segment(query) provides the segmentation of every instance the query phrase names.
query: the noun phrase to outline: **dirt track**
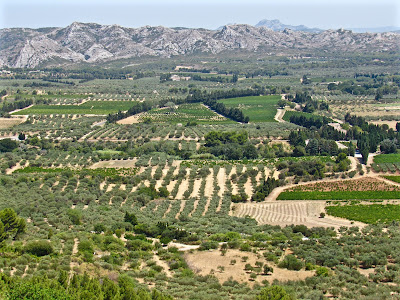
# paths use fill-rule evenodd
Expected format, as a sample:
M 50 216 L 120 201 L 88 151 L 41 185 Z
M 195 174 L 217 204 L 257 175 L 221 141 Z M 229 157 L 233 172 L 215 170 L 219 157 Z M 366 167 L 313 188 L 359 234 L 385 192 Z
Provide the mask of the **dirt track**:
M 283 120 L 283 117 L 285 113 L 285 109 L 277 109 L 277 112 L 274 118 L 274 120 L 277 120 L 275 121 L 282 123 L 287 121 Z

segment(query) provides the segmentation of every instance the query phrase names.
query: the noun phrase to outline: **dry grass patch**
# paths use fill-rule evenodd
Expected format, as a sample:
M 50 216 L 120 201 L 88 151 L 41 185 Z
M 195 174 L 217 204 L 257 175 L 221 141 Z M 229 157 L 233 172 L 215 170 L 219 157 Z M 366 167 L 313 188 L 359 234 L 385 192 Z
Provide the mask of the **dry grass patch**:
M 25 119 L 27 118 L 23 117 L 21 118 L 0 118 L 0 129 L 5 129 L 10 128 L 16 125 L 18 125 L 27 120 Z
M 251 264 L 254 268 L 257 261 L 266 262 L 262 254 L 257 254 L 250 252 L 245 252 L 235 249 L 231 249 L 222 257 L 220 250 L 206 251 L 197 251 L 185 254 L 185 259 L 191 269 L 198 274 L 202 275 L 206 275 L 213 273 L 221 283 L 226 281 L 231 277 L 235 280 L 241 283 L 245 282 L 247 283 L 254 284 L 255 282 L 260 283 L 264 280 L 271 282 L 276 279 L 280 281 L 299 280 L 303 280 L 314 275 L 314 271 L 307 271 L 303 270 L 299 271 L 293 271 L 279 268 L 275 265 L 269 262 L 267 264 L 273 267 L 274 271 L 271 275 L 265 275 L 259 274 L 255 280 L 250 280 L 250 272 L 245 272 L 245 264 Z M 246 262 L 242 262 L 242 257 L 248 257 Z M 218 268 L 220 265 L 225 269 L 221 272 Z M 236 260 L 236 264 L 231 264 L 231 260 Z
M 132 159 L 130 160 L 114 160 L 102 161 L 94 163 L 93 165 L 89 167 L 89 169 L 108 168 L 131 168 L 135 167 L 135 162 L 136 164 L 137 159 Z

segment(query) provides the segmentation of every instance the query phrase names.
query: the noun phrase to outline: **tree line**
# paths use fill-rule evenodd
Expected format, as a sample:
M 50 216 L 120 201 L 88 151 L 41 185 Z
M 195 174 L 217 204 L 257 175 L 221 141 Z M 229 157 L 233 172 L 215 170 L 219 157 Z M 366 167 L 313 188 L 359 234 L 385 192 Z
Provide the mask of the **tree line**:
M 316 127 L 317 129 L 322 127 L 324 125 L 328 124 L 330 120 L 328 118 L 314 115 L 310 114 L 306 114 L 300 113 L 299 114 L 295 114 L 291 115 L 289 120 L 290 122 L 307 128 Z
M 362 117 L 358 117 L 349 113 L 345 114 L 345 121 L 353 126 L 347 132 L 346 137 L 348 140 L 353 139 L 357 139 L 357 145 L 363 158 L 364 162 L 367 162 L 368 158 L 370 152 L 376 152 L 379 144 L 385 140 L 400 140 L 400 134 L 387 126 L 383 125 L 376 125 L 368 122 Z
M 1 114 L 8 113 L 17 109 L 22 109 L 27 107 L 33 104 L 33 100 L 31 99 L 23 99 L 25 100 L 20 100 L 12 102 L 4 102 L 2 108 L 1 106 L 0 112 Z
M 118 113 L 114 114 L 109 114 L 106 118 L 107 121 L 111 123 L 128 117 L 139 113 L 144 112 L 151 110 L 154 106 L 152 103 L 146 102 L 137 102 L 130 108 L 129 108 L 127 112 L 123 112 L 119 111 Z

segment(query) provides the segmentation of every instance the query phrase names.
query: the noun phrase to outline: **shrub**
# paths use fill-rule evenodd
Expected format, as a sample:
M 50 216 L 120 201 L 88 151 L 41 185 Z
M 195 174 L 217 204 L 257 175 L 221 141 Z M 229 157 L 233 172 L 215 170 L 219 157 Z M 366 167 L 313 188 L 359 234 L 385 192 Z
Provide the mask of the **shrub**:
M 160 197 L 164 198 L 168 197 L 170 193 L 169 192 L 166 187 L 160 187 L 158 191 Z
M 218 247 L 218 243 L 214 241 L 207 241 L 205 242 L 204 242 L 200 245 L 199 250 L 204 250 L 217 249 Z
M 80 243 L 78 245 L 78 250 L 81 252 L 93 252 L 93 248 L 91 243 L 89 242 L 91 241 L 85 240 L 84 241 L 80 241 Z
M 67 214 L 71 221 L 74 225 L 80 225 L 81 223 L 81 221 L 82 215 L 80 211 L 76 209 L 69 209 L 67 213 Z
M 268 273 L 273 273 L 273 271 L 274 271 L 272 267 L 267 265 L 264 265 L 263 269 L 263 273 L 266 275 L 270 274 Z
M 295 271 L 301 270 L 303 266 L 303 262 L 295 257 L 295 256 L 290 254 L 286 256 L 282 262 L 280 262 L 278 266 L 281 268 L 286 268 L 289 270 L 297 270 Z
M 30 254 L 38 256 L 43 256 L 51 254 L 54 251 L 52 246 L 49 242 L 45 241 L 34 241 L 26 244 L 24 248 L 24 252 L 30 253 Z
M 99 223 L 97 224 L 95 224 L 94 227 L 94 232 L 100 234 L 98 233 L 104 232 L 106 231 L 106 227 L 103 224 Z
M 319 276 L 325 277 L 329 276 L 329 269 L 325 267 L 318 267 L 316 270 L 316 275 Z

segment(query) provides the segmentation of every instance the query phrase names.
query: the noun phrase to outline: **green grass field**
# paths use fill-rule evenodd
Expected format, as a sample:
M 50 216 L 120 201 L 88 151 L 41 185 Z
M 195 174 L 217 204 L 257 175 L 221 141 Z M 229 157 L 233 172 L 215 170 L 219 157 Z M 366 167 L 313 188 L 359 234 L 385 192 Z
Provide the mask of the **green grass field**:
M 381 154 L 374 157 L 374 163 L 378 164 L 383 163 L 396 163 L 400 162 L 400 153 L 394 153 L 392 154 Z
M 400 183 L 400 176 L 382 176 L 385 178 L 394 182 Z
M 27 109 L 22 110 L 13 114 L 18 115 L 23 115 L 32 114 L 39 115 L 62 114 L 85 114 L 104 115 L 117 112 L 120 110 L 125 111 L 132 107 L 135 102 L 133 101 L 89 101 L 79 105 L 35 105 Z
M 400 199 L 400 191 L 333 191 L 329 192 L 311 191 L 290 191 L 288 192 L 282 192 L 277 198 L 277 200 L 356 200 L 393 199 Z
M 155 122 L 182 123 L 186 123 L 190 121 L 199 123 L 200 124 L 208 124 L 212 123 L 221 124 L 234 124 L 235 122 L 229 119 L 220 116 L 200 103 L 193 103 L 191 104 L 185 104 L 179 105 L 177 109 L 172 110 L 168 108 L 157 109 L 153 109 L 143 115 L 143 118 L 149 117 Z
M 225 104 L 229 108 L 235 107 L 240 109 L 243 111 L 244 115 L 249 117 L 251 122 L 275 122 L 274 117 L 277 111 L 277 104 L 281 97 L 282 96 L 277 95 L 272 96 L 258 96 L 244 97 L 224 99 L 218 101 Z
M 351 220 L 358 221 L 370 224 L 383 223 L 389 223 L 393 221 L 400 221 L 400 205 L 395 205 L 389 204 L 385 205 L 379 204 L 375 204 L 371 205 L 356 205 L 334 206 L 330 206 L 326 207 L 327 214 L 334 216 L 344 218 Z

